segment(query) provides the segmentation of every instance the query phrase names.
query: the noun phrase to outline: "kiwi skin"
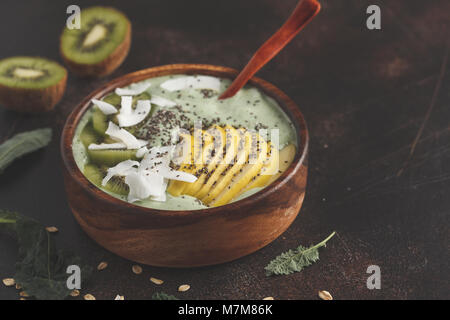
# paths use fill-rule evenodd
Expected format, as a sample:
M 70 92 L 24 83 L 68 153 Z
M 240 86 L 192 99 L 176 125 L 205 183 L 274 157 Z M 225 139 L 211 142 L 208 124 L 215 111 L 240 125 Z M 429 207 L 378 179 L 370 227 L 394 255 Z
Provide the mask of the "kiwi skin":
M 67 79 L 67 71 L 64 77 L 57 83 L 50 87 L 37 89 L 21 88 L 13 88 L 0 84 L 0 104 L 7 109 L 21 113 L 41 113 L 51 111 L 62 98 L 66 89 Z
M 123 62 L 127 56 L 130 50 L 131 44 L 131 36 L 132 30 L 131 23 L 127 18 L 128 29 L 124 41 L 116 48 L 114 52 L 110 54 L 107 58 L 100 62 L 96 64 L 82 64 L 75 62 L 71 60 L 65 56 L 61 46 L 62 41 L 60 41 L 60 53 L 65 63 L 70 70 L 75 74 L 81 77 L 94 78 L 98 78 L 106 76 L 110 74 L 118 68 Z M 116 9 L 108 7 L 114 11 Z

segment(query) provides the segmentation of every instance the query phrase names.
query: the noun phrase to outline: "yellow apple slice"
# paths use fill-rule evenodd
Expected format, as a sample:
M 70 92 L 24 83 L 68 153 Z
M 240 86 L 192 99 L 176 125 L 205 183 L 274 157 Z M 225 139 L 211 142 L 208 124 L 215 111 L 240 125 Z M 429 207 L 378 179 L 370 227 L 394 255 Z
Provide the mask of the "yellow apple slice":
M 226 188 L 208 204 L 213 207 L 224 205 L 228 203 L 240 193 L 250 182 L 253 178 L 258 176 L 267 158 L 267 143 L 262 137 L 255 133 L 252 136 L 251 152 L 248 161 L 231 180 Z
M 268 155 L 267 159 L 258 176 L 254 177 L 247 187 L 243 189 L 239 196 L 249 190 L 254 188 L 258 188 L 265 187 L 271 179 L 273 175 L 277 174 L 279 167 L 279 151 L 273 143 L 269 141 L 268 146 Z
M 206 158 L 210 149 L 210 147 L 213 143 L 214 139 L 212 135 L 205 131 L 201 129 L 201 136 L 198 130 L 193 137 L 194 142 L 193 161 L 190 168 L 187 172 L 192 174 L 198 176 L 202 169 Z M 181 191 L 180 195 L 183 194 L 189 194 L 188 191 L 192 183 L 182 182 Z
M 279 165 L 278 172 L 274 175 L 271 178 L 268 183 L 269 184 L 270 184 L 279 178 L 287 169 L 291 164 L 296 154 L 296 148 L 293 144 L 289 144 L 289 145 L 283 148 L 279 153 Z
M 204 149 L 203 156 L 203 161 L 200 169 L 197 173 L 198 180 L 188 185 L 184 191 L 184 193 L 188 195 L 195 196 L 197 192 L 201 189 L 204 184 L 206 180 L 214 171 L 218 164 L 222 161 L 223 157 L 223 151 L 226 141 L 226 137 L 225 130 L 218 126 L 214 125 L 206 131 L 209 134 L 214 137 L 213 143 L 209 143 Z
M 218 164 L 215 169 L 213 173 L 206 180 L 199 191 L 195 195 L 196 198 L 201 199 L 205 197 L 210 191 L 220 178 L 222 173 L 226 170 L 236 157 L 238 147 L 239 138 L 237 130 L 233 127 L 229 125 L 225 126 L 226 143 L 225 154 L 222 160 Z
M 199 166 L 202 160 L 199 158 L 202 154 L 202 150 L 205 146 L 213 141 L 213 137 L 209 134 L 203 130 L 195 130 L 193 136 L 190 137 L 191 143 L 191 157 L 188 162 L 178 170 L 193 174 L 197 172 Z M 171 180 L 167 190 L 172 196 L 179 196 L 184 193 L 184 191 L 190 183 L 179 181 Z
M 251 134 L 244 129 L 241 128 L 237 130 L 239 138 L 237 149 L 238 149 L 237 154 L 233 162 L 229 164 L 227 169 L 223 171 L 219 178 L 206 196 L 201 199 L 203 203 L 209 204 L 228 186 L 235 175 L 238 174 L 242 167 L 247 163 L 250 149 L 251 145 L 252 138 Z

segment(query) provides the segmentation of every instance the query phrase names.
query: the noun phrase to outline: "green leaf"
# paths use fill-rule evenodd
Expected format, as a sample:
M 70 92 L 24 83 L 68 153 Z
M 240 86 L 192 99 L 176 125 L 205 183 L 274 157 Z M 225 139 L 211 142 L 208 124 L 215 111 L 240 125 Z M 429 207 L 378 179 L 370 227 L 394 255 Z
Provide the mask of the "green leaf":
M 69 276 L 66 272 L 68 265 L 78 265 L 81 269 L 81 273 L 82 281 L 86 281 L 92 272 L 92 268 L 84 266 L 80 258 L 70 253 L 57 250 L 54 242 L 55 235 L 46 231 L 44 227 L 36 221 L 18 214 L 4 211 L 0 211 L 0 223 L 6 225 L 14 220 L 15 230 L 19 246 L 18 260 L 16 264 L 16 273 L 14 277 L 16 283 L 20 284 L 25 292 L 29 295 L 38 299 L 53 300 L 61 300 L 67 297 L 71 291 L 67 288 L 66 281 Z
M 9 211 L 0 211 L 0 224 L 15 224 L 17 220 L 17 214 L 14 213 Z
M 51 128 L 45 128 L 32 131 L 24 132 L 16 135 L 2 144 L 0 146 L 0 173 L 16 159 L 24 155 L 32 152 L 44 147 L 48 145 L 51 140 L 52 132 Z
M 15 232 L 16 223 L 17 219 L 17 214 L 14 213 L 9 211 L 0 211 L 0 231 Z
M 326 246 L 326 243 L 336 234 L 334 232 L 324 240 L 316 245 L 307 248 L 301 245 L 294 250 L 290 250 L 278 256 L 268 264 L 265 268 L 267 276 L 276 275 L 286 275 L 291 274 L 295 272 L 299 272 L 305 268 L 311 265 L 319 260 L 319 248 Z
M 179 300 L 179 299 L 172 295 L 167 294 L 163 292 L 161 292 L 153 294 L 152 299 L 153 300 Z

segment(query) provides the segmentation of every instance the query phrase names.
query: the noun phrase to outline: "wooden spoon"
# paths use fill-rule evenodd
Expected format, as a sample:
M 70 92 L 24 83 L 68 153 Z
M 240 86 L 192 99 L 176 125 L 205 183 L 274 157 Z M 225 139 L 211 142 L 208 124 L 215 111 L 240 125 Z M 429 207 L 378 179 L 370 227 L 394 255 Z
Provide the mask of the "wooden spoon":
M 250 78 L 286 46 L 299 32 L 305 25 L 311 21 L 313 17 L 317 15 L 321 7 L 317 0 L 301 0 L 290 17 L 280 29 L 258 49 L 252 58 L 226 91 L 218 99 L 226 99 L 233 96 L 248 82 Z

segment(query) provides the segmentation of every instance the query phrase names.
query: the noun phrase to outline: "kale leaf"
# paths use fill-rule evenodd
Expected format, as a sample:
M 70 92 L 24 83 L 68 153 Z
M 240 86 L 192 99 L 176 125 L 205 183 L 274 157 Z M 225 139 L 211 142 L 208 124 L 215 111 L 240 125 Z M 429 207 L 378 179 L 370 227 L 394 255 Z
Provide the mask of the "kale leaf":
M 15 281 L 19 284 L 28 295 L 37 299 L 50 300 L 61 300 L 67 297 L 71 291 L 67 287 L 66 282 L 69 276 L 66 272 L 68 265 L 78 265 L 81 269 L 82 282 L 87 281 L 93 269 L 84 265 L 79 257 L 71 253 L 55 249 L 55 235 L 47 231 L 41 224 L 34 220 L 15 213 L 4 211 L 0 211 L 0 230 L 14 231 L 19 245 L 18 260 L 16 264 L 16 273 L 14 277 Z
M 167 294 L 163 292 L 161 292 L 153 294 L 152 299 L 153 300 L 179 300 L 179 299 L 172 295 Z
M 0 145 L 0 173 L 16 159 L 26 154 L 30 153 L 46 146 L 50 143 L 52 135 L 52 131 L 49 127 L 32 131 L 25 132 L 18 134 L 1 144 Z

